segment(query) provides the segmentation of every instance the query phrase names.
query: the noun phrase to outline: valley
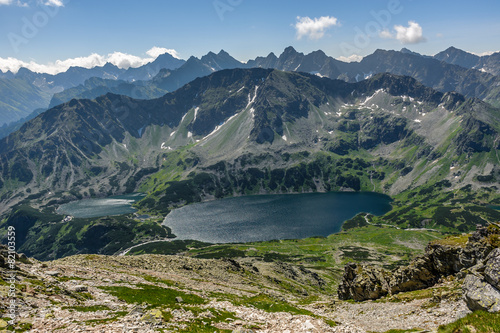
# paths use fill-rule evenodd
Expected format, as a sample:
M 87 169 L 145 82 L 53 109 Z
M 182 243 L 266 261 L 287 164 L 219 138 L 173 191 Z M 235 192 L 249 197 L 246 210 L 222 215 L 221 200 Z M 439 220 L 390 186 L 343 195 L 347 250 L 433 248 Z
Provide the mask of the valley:
M 432 245 L 464 254 L 469 233 L 487 226 L 488 236 L 481 234 L 489 252 L 499 246 L 495 225 L 500 219 L 500 160 L 500 111 L 496 94 L 497 77 L 491 64 L 482 71 L 472 68 L 483 62 L 477 57 L 470 68 L 440 60 L 402 51 L 378 51 L 357 63 L 343 64 L 320 52 L 304 55 L 288 47 L 280 57 L 257 58 L 243 66 L 225 52 L 211 53 L 199 59 L 192 57 L 173 69 L 158 69 L 152 81 L 120 81 L 96 77 L 54 95 L 49 109 L 28 120 L 0 141 L 0 238 L 4 243 L 12 227 L 16 232 L 16 250 L 28 257 L 19 293 L 38 306 L 38 319 L 30 318 L 25 326 L 67 329 L 83 326 L 130 325 L 143 330 L 166 329 L 185 330 L 201 329 L 210 317 L 209 329 L 230 330 L 238 328 L 279 330 L 292 317 L 299 332 L 307 324 L 326 332 L 369 332 L 370 322 L 384 307 L 394 306 L 394 312 L 412 318 L 408 327 L 392 316 L 374 324 L 377 331 L 420 328 L 437 330 L 465 316 L 466 320 L 476 320 L 459 297 L 466 272 L 440 272 L 439 283 L 426 285 L 424 290 L 406 290 L 370 303 L 352 303 L 336 296 L 350 263 L 371 264 L 391 272 L 411 264 L 415 255 L 425 256 Z M 43 294 L 64 312 L 65 326 L 58 327 L 48 303 L 36 298 Z M 82 204 L 88 215 L 77 216 L 65 207 Z M 98 206 L 122 203 L 117 212 Z M 151 298 L 160 291 L 166 292 L 164 299 Z M 364 319 L 360 327 L 352 323 L 360 315 Z M 450 86 L 449 77 L 462 77 Z
M 498 182 L 499 109 L 477 99 L 468 99 L 456 93 L 442 93 L 422 85 L 412 78 L 381 73 L 356 84 L 303 73 L 285 72 L 273 69 L 254 68 L 223 70 L 195 80 L 173 92 L 153 100 L 138 100 L 109 93 L 94 100 L 74 100 L 56 107 L 27 122 L 20 130 L 3 139 L 0 149 L 1 210 L 7 214 L 0 227 L 4 234 L 8 224 L 21 223 L 20 216 L 29 216 L 28 234 L 35 232 L 34 225 L 52 235 L 53 223 L 65 219 L 54 212 L 60 204 L 83 198 L 107 196 L 138 191 L 147 195 L 134 205 L 141 214 L 153 216 L 150 223 L 157 223 L 173 209 L 192 203 L 228 197 L 257 194 L 279 194 L 338 191 L 372 191 L 391 195 L 395 199 L 392 212 L 373 218 L 373 223 L 390 224 L 405 228 L 431 228 L 445 232 L 470 231 L 478 224 L 497 221 L 500 212 L 487 207 L 499 203 Z M 161 234 L 149 233 L 136 237 L 135 243 L 123 242 L 113 245 L 117 253 L 142 242 L 166 236 L 160 225 Z M 25 247 L 36 247 L 45 240 L 32 237 Z M 104 237 L 94 247 L 105 249 L 110 239 Z M 58 237 L 50 246 L 58 248 L 63 238 Z M 109 217 L 110 223 L 120 225 L 116 217 Z M 70 247 L 68 254 L 80 251 Z M 358 217 L 354 223 L 365 224 Z

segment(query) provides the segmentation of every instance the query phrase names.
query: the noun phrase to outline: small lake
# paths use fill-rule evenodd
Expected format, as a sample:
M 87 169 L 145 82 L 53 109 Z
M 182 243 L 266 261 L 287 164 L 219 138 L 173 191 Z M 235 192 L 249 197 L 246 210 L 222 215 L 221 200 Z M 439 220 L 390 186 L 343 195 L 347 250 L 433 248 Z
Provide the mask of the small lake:
M 281 239 L 296 239 L 314 236 L 327 236 L 340 231 L 343 222 L 362 212 L 370 213 L 374 215 L 382 215 L 391 210 L 390 197 L 381 194 L 366 192 L 329 192 L 327 193 L 318 193 L 275 195 L 244 196 L 188 205 L 172 211 L 165 219 L 163 224 L 170 228 L 178 239 L 191 239 L 214 243 L 248 242 Z
M 125 195 L 113 196 L 105 198 L 85 199 L 71 202 L 62 205 L 57 209 L 57 213 L 62 214 L 71 215 L 78 218 L 88 218 L 106 216 L 128 214 L 137 211 L 131 205 L 135 202 L 143 198 L 146 195 L 139 193 L 134 193 Z

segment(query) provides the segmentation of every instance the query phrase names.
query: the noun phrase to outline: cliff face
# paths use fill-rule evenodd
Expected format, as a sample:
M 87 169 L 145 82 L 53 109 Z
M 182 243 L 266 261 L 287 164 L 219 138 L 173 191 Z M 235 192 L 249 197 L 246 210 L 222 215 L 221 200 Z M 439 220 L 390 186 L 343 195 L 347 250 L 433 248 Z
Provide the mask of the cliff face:
M 425 254 L 412 260 L 408 266 L 400 267 L 391 271 L 376 267 L 362 264 L 350 263 L 346 265 L 342 281 L 338 289 L 338 297 L 343 300 L 352 299 L 359 301 L 374 299 L 401 292 L 421 289 L 433 286 L 443 277 L 456 274 L 460 278 L 466 277 L 464 285 L 464 294 L 470 309 L 482 309 L 498 311 L 500 308 L 492 308 L 496 299 L 500 300 L 500 293 L 498 289 L 500 285 L 500 249 L 496 249 L 499 244 L 500 227 L 496 225 L 485 227 L 478 226 L 477 230 L 469 236 L 456 236 L 431 243 L 427 246 Z M 490 300 L 486 302 L 482 302 L 482 294 L 487 293 Z

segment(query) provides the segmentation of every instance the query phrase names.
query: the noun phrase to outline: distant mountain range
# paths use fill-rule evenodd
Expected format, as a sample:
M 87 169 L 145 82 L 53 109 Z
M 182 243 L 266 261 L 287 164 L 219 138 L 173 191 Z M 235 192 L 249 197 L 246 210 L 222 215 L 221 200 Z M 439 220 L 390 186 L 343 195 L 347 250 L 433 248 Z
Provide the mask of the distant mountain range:
M 125 95 L 135 98 L 150 98 L 159 97 L 170 91 L 174 91 L 195 78 L 205 76 L 222 69 L 243 68 L 270 68 L 288 71 L 305 72 L 334 79 L 341 79 L 347 82 L 356 82 L 382 72 L 411 76 L 426 85 L 442 92 L 456 91 L 468 97 L 476 97 L 487 101 L 495 105 L 500 105 L 500 80 L 498 76 L 500 69 L 500 53 L 481 57 L 454 48 L 450 48 L 432 57 L 424 56 L 406 49 L 399 51 L 388 51 L 378 50 L 366 57 L 360 62 L 346 63 L 328 56 L 320 50 L 305 55 L 288 46 L 279 57 L 271 53 L 265 57 L 258 57 L 245 63 L 241 63 L 222 50 L 217 54 L 210 52 L 199 59 L 192 57 L 186 61 L 177 59 L 168 54 L 161 55 L 153 62 L 138 68 L 121 69 L 111 64 L 90 69 L 72 67 L 66 72 L 55 75 L 35 73 L 23 68 L 15 75 L 10 72 L 0 74 L 0 124 L 12 123 L 22 118 L 31 118 L 30 113 L 39 108 L 49 108 L 76 98 L 95 98 L 108 92 Z M 13 124 L 8 128 L 2 129 L 0 133 L 8 133 L 19 125 Z
M 29 114 L 39 108 L 48 108 L 51 100 L 54 94 L 77 86 L 92 78 L 97 78 L 113 80 L 122 80 L 131 82 L 141 80 L 149 80 L 158 74 L 160 70 L 165 68 L 174 69 L 182 65 L 186 61 L 175 58 L 167 53 L 159 56 L 155 61 L 138 68 L 121 69 L 112 64 L 108 63 L 101 67 L 95 67 L 90 69 L 79 67 L 71 67 L 65 72 L 54 75 L 43 73 L 36 73 L 22 67 L 15 75 L 11 72 L 4 73 L 0 71 L 0 126 L 9 123 L 14 122 L 25 117 L 30 117 Z
M 482 56 L 478 56 L 453 47 L 451 47 L 439 53 L 434 56 L 435 59 L 446 62 L 452 64 L 458 65 L 466 68 L 475 69 L 494 75 L 500 75 L 500 52 L 493 53 L 492 55 Z
M 95 99 L 73 100 L 55 107 L 26 122 L 20 129 L 0 141 L 1 210 L 23 200 L 36 198 L 54 202 L 74 198 L 134 191 L 141 185 L 142 190 L 151 194 L 143 204 L 148 210 L 166 210 L 177 202 L 202 200 L 203 195 L 225 196 L 234 193 L 260 192 L 277 193 L 341 189 L 374 190 L 395 193 L 429 182 L 448 180 L 451 186 L 477 183 L 477 176 L 497 174 L 495 151 L 500 148 L 500 110 L 478 99 L 469 99 L 457 93 L 443 93 L 418 83 L 414 78 L 381 73 L 359 82 L 333 80 L 306 73 L 286 72 L 274 69 L 256 68 L 221 70 L 190 82 L 173 92 L 153 100 L 142 100 L 109 93 Z M 210 65 L 193 58 L 164 78 L 156 78 L 160 83 L 187 67 L 222 66 L 216 57 Z M 172 180 L 186 180 L 174 186 Z M 151 176 L 149 182 L 142 181 L 147 174 Z M 294 61 L 281 63 L 295 66 Z M 303 58 L 289 49 L 296 58 Z M 355 163 L 348 157 L 357 157 Z

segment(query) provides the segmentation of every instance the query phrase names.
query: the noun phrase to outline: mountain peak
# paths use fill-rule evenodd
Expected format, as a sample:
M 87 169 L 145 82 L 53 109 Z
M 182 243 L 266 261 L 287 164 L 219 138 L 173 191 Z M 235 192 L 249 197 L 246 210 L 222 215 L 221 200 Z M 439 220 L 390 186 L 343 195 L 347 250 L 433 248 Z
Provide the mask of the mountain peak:
M 444 51 L 447 52 L 457 51 L 466 52 L 453 46 L 451 46 L 449 47 Z
M 327 56 L 324 51 L 320 50 L 317 50 L 312 52 L 309 54 L 316 56 L 327 57 Z
M 436 54 L 433 58 L 437 59 L 437 60 L 446 62 L 452 64 L 467 68 L 472 68 L 477 65 L 480 58 L 479 56 L 464 51 L 451 46 L 445 50 Z
M 288 46 L 283 52 L 283 54 L 294 54 L 298 53 L 292 46 Z

